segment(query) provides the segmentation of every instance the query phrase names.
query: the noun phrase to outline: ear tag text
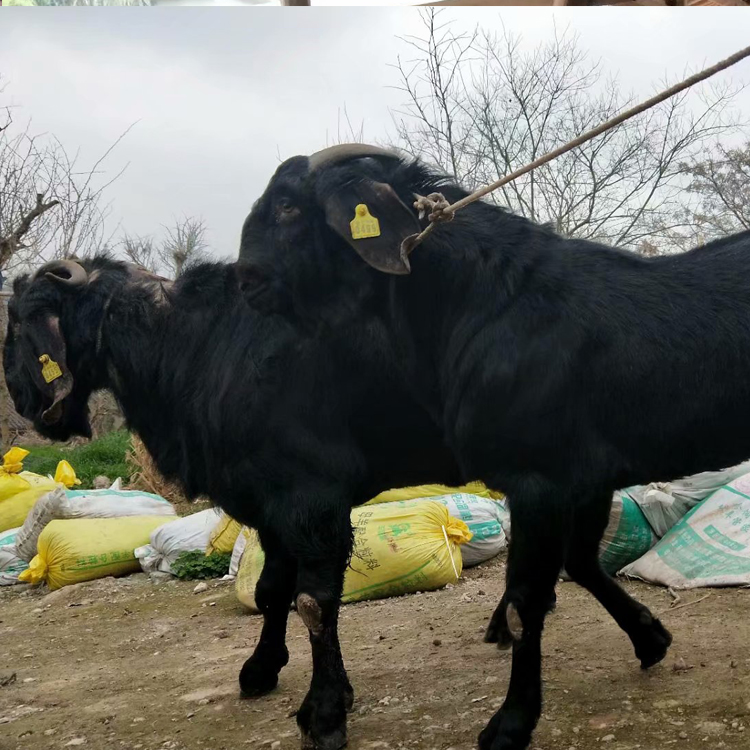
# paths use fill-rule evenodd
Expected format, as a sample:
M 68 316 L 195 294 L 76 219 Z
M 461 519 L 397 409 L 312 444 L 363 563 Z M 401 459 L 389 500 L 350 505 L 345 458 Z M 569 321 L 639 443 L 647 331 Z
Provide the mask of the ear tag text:
M 42 375 L 46 383 L 49 383 L 61 377 L 63 374 L 58 364 L 46 354 L 44 354 L 39 357 L 39 361 L 42 365 Z
M 365 204 L 358 204 L 355 209 L 355 217 L 350 223 L 351 234 L 353 239 L 362 239 L 376 237 L 381 235 L 379 220 L 371 215 L 368 208 Z

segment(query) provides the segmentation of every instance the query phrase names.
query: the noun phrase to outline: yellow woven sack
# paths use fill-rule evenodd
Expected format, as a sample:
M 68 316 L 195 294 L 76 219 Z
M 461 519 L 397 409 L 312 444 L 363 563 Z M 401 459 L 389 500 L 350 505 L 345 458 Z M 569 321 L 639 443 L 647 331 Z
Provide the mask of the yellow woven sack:
M 132 517 L 68 519 L 52 521 L 46 525 L 37 542 L 37 554 L 32 560 L 28 569 L 19 576 L 20 581 L 36 584 L 46 580 L 52 590 L 68 585 L 103 577 L 121 575 L 140 570 L 140 565 L 134 554 L 135 548 L 148 544 L 150 532 L 166 522 L 174 520 L 174 516 L 130 516 Z
M 22 526 L 33 506 L 40 498 L 57 487 L 61 483 L 67 487 L 80 483 L 68 461 L 59 461 L 54 480 L 28 471 L 22 471 L 22 461 L 30 452 L 20 448 L 14 448 L 5 454 L 3 466 L 0 470 L 0 532 Z
M 366 503 L 368 505 L 439 496 L 448 494 L 461 493 L 469 494 L 497 500 L 503 499 L 504 494 L 487 488 L 482 482 L 475 481 L 459 487 L 450 487 L 439 484 L 426 485 L 388 490 L 381 493 Z
M 355 508 L 351 515 L 355 541 L 353 558 L 346 572 L 342 599 L 343 603 L 401 595 L 412 592 L 437 589 L 458 579 L 463 568 L 459 545 L 471 540 L 471 533 L 464 522 L 450 516 L 446 507 L 437 502 L 426 500 L 407 504 L 393 503 Z M 262 570 L 264 558 L 257 536 L 253 531 L 248 539 L 239 568 L 236 585 L 239 601 L 253 611 L 258 611 L 254 601 L 255 587 Z
M 81 481 L 77 477 L 73 468 L 67 460 L 62 460 L 58 463 L 54 477 L 55 482 L 63 484 L 66 488 L 70 488 L 75 485 L 80 485 Z
M 206 550 L 207 555 L 214 552 L 231 553 L 242 528 L 242 525 L 222 511 L 220 519 L 216 526 L 210 534 L 209 541 Z
M 14 526 L 3 526 L 3 513 L 1 503 L 7 499 L 30 488 L 30 484 L 24 477 L 18 476 L 22 469 L 22 461 L 30 452 L 20 448 L 13 448 L 3 456 L 3 464 L 0 468 L 0 530 L 5 530 Z

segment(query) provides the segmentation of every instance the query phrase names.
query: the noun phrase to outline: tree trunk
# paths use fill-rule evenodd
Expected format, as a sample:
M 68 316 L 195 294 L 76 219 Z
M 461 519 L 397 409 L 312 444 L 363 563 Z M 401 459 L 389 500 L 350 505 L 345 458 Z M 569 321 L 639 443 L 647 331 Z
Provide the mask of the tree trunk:
M 10 449 L 11 445 L 11 429 L 10 422 L 11 414 L 14 409 L 10 396 L 7 389 L 4 372 L 4 364 L 2 361 L 2 354 L 0 354 L 0 447 L 3 453 Z M 0 294 L 0 345 L 4 346 L 7 327 L 7 312 L 8 294 Z

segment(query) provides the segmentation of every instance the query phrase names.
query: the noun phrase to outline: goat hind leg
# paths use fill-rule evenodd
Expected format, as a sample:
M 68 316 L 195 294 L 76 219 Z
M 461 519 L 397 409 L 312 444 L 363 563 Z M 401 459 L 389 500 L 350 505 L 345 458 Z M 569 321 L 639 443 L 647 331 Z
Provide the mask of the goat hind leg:
M 241 692 L 244 697 L 252 697 L 266 694 L 274 689 L 278 683 L 278 674 L 288 662 L 288 651 L 285 643 L 288 617 L 296 582 L 297 569 L 295 561 L 281 552 L 276 540 L 269 540 L 264 548 L 266 556 L 264 566 L 256 588 L 256 604 L 262 613 L 264 620 L 260 638 L 253 654 L 244 664 L 239 679 Z
M 602 569 L 599 559 L 599 544 L 608 521 L 612 497 L 597 497 L 596 500 L 579 507 L 575 513 L 570 545 L 565 564 L 566 571 L 574 581 L 588 590 L 605 608 L 617 623 L 628 634 L 643 669 L 653 666 L 664 658 L 672 641 L 672 636 L 648 608 L 630 597 L 613 578 Z

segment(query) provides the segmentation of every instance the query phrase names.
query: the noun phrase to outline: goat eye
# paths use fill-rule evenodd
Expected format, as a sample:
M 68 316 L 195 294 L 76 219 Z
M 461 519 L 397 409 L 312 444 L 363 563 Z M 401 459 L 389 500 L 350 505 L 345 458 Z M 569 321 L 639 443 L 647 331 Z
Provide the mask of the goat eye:
M 295 207 L 289 200 L 283 199 L 278 204 L 279 210 L 283 213 L 290 213 L 294 211 Z

